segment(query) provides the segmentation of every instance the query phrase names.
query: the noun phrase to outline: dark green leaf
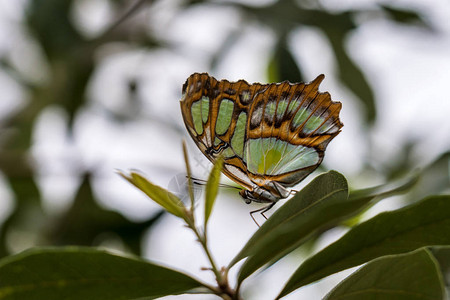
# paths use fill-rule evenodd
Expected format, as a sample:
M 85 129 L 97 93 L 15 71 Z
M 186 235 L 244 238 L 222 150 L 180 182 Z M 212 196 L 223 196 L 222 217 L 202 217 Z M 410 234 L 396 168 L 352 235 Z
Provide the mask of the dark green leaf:
M 151 299 L 168 295 L 180 294 L 203 286 L 198 281 L 182 273 L 135 258 L 125 257 L 90 248 L 66 247 L 68 248 L 48 248 L 31 250 L 0 260 L 0 299 L 5 300 L 13 299 L 44 300 L 83 300 L 87 299 L 106 300 L 133 299 L 140 297 Z
M 361 70 L 350 58 L 344 46 L 344 42 L 347 36 L 342 35 L 338 35 L 332 30 L 328 31 L 325 31 L 329 38 L 334 51 L 339 68 L 339 77 L 344 84 L 355 94 L 364 106 L 366 118 L 367 122 L 373 122 L 376 117 L 376 110 L 374 94 L 370 86 Z
M 272 58 L 269 62 L 268 71 L 268 78 L 270 82 L 279 82 L 287 80 L 293 83 L 303 81 L 303 76 L 291 52 L 288 47 L 284 38 L 280 41 L 279 41 L 276 47 Z
M 217 196 L 223 162 L 223 158 L 219 157 L 216 161 L 210 174 L 206 185 L 205 192 L 206 192 L 205 199 L 205 221 L 204 219 L 205 228 L 212 210 L 215 200 Z
M 307 260 L 297 269 L 284 288 L 279 296 L 283 296 L 300 287 L 332 274 L 366 262 L 381 256 L 408 252 L 424 246 L 433 245 L 450 245 L 450 234 L 450 196 L 433 196 L 425 199 L 413 205 L 394 211 L 382 213 L 352 229 L 340 239 Z
M 349 198 L 355 201 L 358 199 L 364 199 L 368 198 L 373 199 L 375 198 L 380 199 L 386 198 L 391 196 L 409 191 L 418 181 L 420 177 L 419 173 L 417 173 L 405 179 L 400 180 L 396 182 L 358 190 L 351 191 L 349 194 Z
M 340 198 L 330 198 L 325 201 L 318 207 L 314 210 L 308 209 L 303 212 L 308 217 L 302 217 L 297 221 L 289 220 L 290 217 L 289 212 L 300 211 L 302 208 L 294 207 L 287 204 L 291 201 L 295 201 L 295 197 L 304 197 L 304 199 L 312 200 L 311 191 L 319 191 L 326 194 L 327 190 L 322 185 L 332 187 L 325 180 L 317 185 L 306 188 L 302 191 L 282 207 L 258 230 L 233 262 L 246 256 L 251 256 L 250 251 L 258 252 L 245 263 L 242 268 L 249 268 L 249 272 L 253 272 L 258 268 L 268 262 L 272 264 L 301 245 L 309 239 L 329 229 L 338 225 L 345 219 L 355 215 L 366 209 L 377 202 L 383 199 L 409 190 L 418 181 L 418 175 L 416 174 L 408 178 L 397 182 L 364 189 L 352 191 L 345 201 L 337 200 Z M 288 222 L 282 226 L 292 226 L 292 228 L 286 229 L 275 229 L 282 224 L 275 223 L 278 219 L 279 223 Z M 287 215 L 278 215 L 278 211 L 282 212 L 286 210 Z M 292 232 L 292 240 L 284 236 Z M 333 179 L 329 177 L 330 181 L 334 180 L 338 181 L 341 180 L 337 177 Z M 276 251 L 271 251 L 275 244 Z M 272 229 L 274 233 L 269 233 Z
M 48 57 L 61 56 L 65 55 L 83 42 L 81 37 L 74 27 L 70 17 L 73 0 L 67 0 L 63 1 L 57 0 L 40 0 L 38 1 L 32 1 L 27 11 L 27 19 L 29 27 L 40 42 L 40 43 Z
M 101 237 L 108 237 L 109 235 L 104 233 L 115 233 L 125 244 L 127 249 L 139 256 L 141 249 L 141 238 L 144 232 L 148 230 L 154 222 L 158 220 L 162 214 L 162 209 L 148 220 L 140 222 L 133 222 L 128 219 L 116 211 L 112 211 L 100 206 L 96 200 L 91 185 L 91 176 L 86 173 L 79 188 L 72 205 L 67 211 L 51 223 L 46 238 L 53 245 L 71 245 L 88 246 L 97 245 L 102 242 Z
M 31 236 L 38 236 L 41 232 L 48 217 L 42 209 L 41 205 L 40 192 L 33 176 L 27 172 L 21 176 L 17 176 L 17 174 L 7 174 L 11 190 L 14 194 L 15 202 L 13 210 L 0 227 L 0 258 L 9 255 L 11 246 L 16 247 L 15 243 L 18 239 L 8 239 L 8 236 L 13 236 L 12 232 L 19 230 L 26 233 Z M 10 163 L 14 164 L 19 168 L 23 165 L 14 159 Z M 3 172 L 11 170 L 5 169 L 3 163 L 0 159 L 0 168 Z M 0 202 L 4 200 L 1 198 Z
M 340 299 L 347 300 L 372 299 L 389 300 L 408 300 L 445 299 L 445 293 L 443 286 L 442 278 L 436 262 L 429 250 L 423 248 L 406 254 L 381 257 L 370 262 L 340 283 L 324 300 Z
M 441 246 L 439 247 L 433 247 L 430 249 L 432 253 L 438 262 L 441 272 L 443 275 L 445 284 L 447 288 L 450 288 L 450 246 Z
M 252 237 L 242 250 L 231 262 L 230 266 L 234 264 L 245 257 L 250 256 L 246 261 L 240 270 L 239 279 L 240 282 L 259 268 L 275 258 L 279 258 L 300 246 L 313 231 L 318 229 L 335 219 L 341 217 L 343 213 L 339 208 L 340 203 L 345 202 L 348 196 L 347 185 L 346 179 L 340 174 L 334 171 L 330 171 L 326 173 L 318 176 L 314 180 L 276 211 L 260 228 Z
M 141 175 L 132 171 L 129 175 L 119 172 L 120 175 L 138 188 L 153 200 L 160 205 L 170 213 L 176 216 L 184 219 L 186 216 L 184 206 L 182 202 L 174 195 L 170 192 L 158 186 L 153 184 Z
M 382 8 L 384 12 L 388 14 L 390 18 L 400 23 L 414 23 L 422 25 L 426 25 L 425 24 L 421 16 L 416 11 L 404 8 L 403 9 L 395 8 L 391 6 L 380 5 L 381 9 Z
M 411 197 L 414 197 L 416 199 L 420 199 L 428 195 L 433 194 L 439 194 L 448 193 L 450 190 L 450 150 L 442 154 L 420 172 L 420 179 L 418 183 L 413 190 Z
M 360 222 L 360 215 L 369 208 L 378 202 L 384 199 L 398 194 L 402 194 L 408 191 L 415 186 L 419 178 L 419 174 L 417 173 L 409 177 L 390 183 L 368 188 L 350 191 L 348 200 L 342 203 L 342 210 L 347 212 L 345 218 L 335 220 L 331 222 L 324 228 L 312 234 L 308 242 L 311 243 L 310 248 L 316 243 L 314 241 L 324 232 L 336 226 L 342 225 L 352 227 Z
M 358 65 L 354 63 L 350 57 L 346 48 L 346 43 L 348 36 L 357 26 L 354 21 L 354 15 L 349 12 L 345 12 L 337 14 L 327 12 L 323 10 L 309 10 L 303 18 L 299 22 L 319 28 L 327 36 L 335 56 L 338 67 L 338 75 L 340 79 L 358 98 L 364 106 L 365 110 L 366 120 L 370 122 L 374 121 L 376 117 L 376 110 L 374 94 L 363 73 Z

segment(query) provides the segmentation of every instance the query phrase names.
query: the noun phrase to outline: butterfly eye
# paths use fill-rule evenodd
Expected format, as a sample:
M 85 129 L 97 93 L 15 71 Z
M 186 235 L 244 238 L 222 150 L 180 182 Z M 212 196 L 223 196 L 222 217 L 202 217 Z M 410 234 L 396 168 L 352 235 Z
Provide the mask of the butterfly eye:
M 243 201 L 247 204 L 249 204 L 253 201 L 250 199 L 250 195 L 248 190 L 244 190 L 244 189 L 239 192 L 240 196 L 245 200 Z

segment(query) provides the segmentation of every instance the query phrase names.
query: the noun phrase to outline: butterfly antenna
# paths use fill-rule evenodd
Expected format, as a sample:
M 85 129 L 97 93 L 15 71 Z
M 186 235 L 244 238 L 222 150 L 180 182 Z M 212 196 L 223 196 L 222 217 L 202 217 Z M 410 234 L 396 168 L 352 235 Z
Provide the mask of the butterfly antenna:
M 206 185 L 207 183 L 207 181 L 205 180 L 192 177 L 191 177 L 193 184 L 200 185 Z M 241 190 L 242 188 L 230 185 L 219 183 L 219 187 L 228 188 L 230 188 L 234 189 Z
M 206 180 L 196 178 L 192 177 L 191 176 L 192 183 L 198 185 L 206 185 Z
M 267 221 L 267 218 L 264 213 L 265 213 L 271 209 L 275 204 L 277 202 L 273 202 L 269 204 L 270 205 L 264 207 L 250 212 L 250 215 L 253 220 L 258 227 L 260 227 L 260 226 L 256 220 L 253 215 L 255 213 L 260 212 L 260 213 Z

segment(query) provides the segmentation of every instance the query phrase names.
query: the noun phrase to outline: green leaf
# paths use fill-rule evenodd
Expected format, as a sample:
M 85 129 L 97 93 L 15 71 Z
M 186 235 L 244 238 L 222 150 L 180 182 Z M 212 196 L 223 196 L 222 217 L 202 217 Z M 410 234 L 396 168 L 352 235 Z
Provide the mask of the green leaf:
M 359 67 L 349 58 L 344 42 L 347 37 L 347 32 L 337 33 L 332 29 L 328 28 L 323 28 L 329 39 L 335 54 L 338 66 L 338 72 L 339 78 L 358 98 L 364 106 L 365 112 L 365 117 L 367 122 L 372 123 L 375 121 L 377 114 L 374 93 L 365 76 Z
M 67 247 L 65 248 L 52 248 L 34 249 L 0 260 L 0 299 L 4 300 L 15 299 L 39 300 L 43 299 L 50 300 L 83 300 L 88 299 L 107 300 L 132 299 L 140 297 L 151 299 L 168 295 L 181 294 L 196 288 L 203 287 L 201 283 L 182 273 L 135 258 L 125 257 L 92 248 Z
M 446 286 L 450 293 L 450 247 L 448 246 L 440 246 L 438 247 L 432 247 L 430 250 L 438 262 L 442 275 L 443 273 L 444 281 Z
M 377 186 L 363 189 L 350 191 L 349 196 L 349 203 L 354 203 L 351 205 L 355 208 L 354 214 L 358 214 L 355 218 L 347 220 L 344 225 L 351 227 L 355 225 L 360 222 L 360 217 L 362 212 L 366 210 L 381 200 L 395 195 L 405 193 L 412 189 L 417 183 L 419 181 L 420 175 L 419 173 L 415 173 L 415 174 L 392 183 L 384 184 Z
M 425 197 L 431 194 L 444 194 L 450 192 L 450 151 L 447 151 L 439 156 L 432 162 L 423 169 L 420 173 L 420 180 L 412 192 L 410 196 L 416 199 L 420 199 Z
M 323 299 L 328 300 L 339 299 L 352 300 L 366 299 L 399 300 L 408 300 L 445 299 L 445 293 L 442 278 L 436 262 L 429 250 L 422 248 L 406 254 L 381 257 L 370 262 L 347 278 L 343 281 Z
M 404 179 L 397 181 L 393 183 L 384 184 L 377 186 L 364 189 L 356 190 L 349 192 L 349 198 L 356 201 L 358 199 L 364 199 L 368 198 L 373 199 L 377 198 L 379 200 L 409 191 L 418 181 L 420 177 L 420 173 L 416 173 Z
M 283 296 L 300 287 L 332 274 L 361 264 L 381 256 L 408 252 L 424 246 L 433 245 L 450 245 L 450 201 L 450 195 L 432 196 L 417 203 L 395 211 L 382 213 L 367 221 L 356 226 L 341 238 L 304 262 L 295 272 L 279 295 Z
M 338 218 L 331 222 L 325 227 L 318 231 L 314 232 L 308 240 L 311 245 L 309 247 L 313 247 L 318 237 L 324 232 L 334 227 L 343 225 L 348 227 L 352 227 L 360 222 L 361 214 L 376 203 L 386 198 L 399 194 L 405 193 L 415 186 L 419 179 L 419 174 L 417 173 L 406 178 L 390 183 L 368 188 L 350 191 L 348 200 L 340 204 L 341 208 L 340 209 L 347 212 L 342 218 Z
M 206 191 L 205 200 L 205 220 L 204 218 L 205 229 L 209 218 L 218 193 L 218 190 L 223 163 L 223 158 L 219 157 L 216 161 L 210 174 L 208 180 L 206 184 L 205 193 Z
M 35 179 L 32 174 L 27 171 L 22 170 L 18 159 L 13 159 L 9 157 L 10 163 L 15 165 L 20 172 L 24 172 L 22 176 L 8 173 L 14 168 L 11 164 L 11 169 L 5 167 L 4 161 L 5 157 L 1 158 L 3 154 L 0 150 L 0 169 L 7 175 L 11 190 L 14 194 L 15 202 L 11 213 L 2 223 L 0 227 L 0 258 L 9 255 L 12 247 L 14 250 L 17 239 L 7 239 L 19 230 L 30 236 L 38 236 L 41 232 L 46 220 L 48 220 L 48 216 L 44 212 L 41 205 L 41 199 L 40 192 Z M 5 201 L 2 198 L 0 202 Z
M 269 62 L 268 69 L 268 78 L 270 82 L 280 82 L 286 80 L 293 82 L 299 82 L 303 81 L 303 76 L 300 69 L 291 52 L 288 48 L 287 42 L 285 37 L 282 37 L 278 42 L 275 49 L 273 56 Z
M 312 232 L 319 229 L 331 221 L 341 216 L 344 212 L 340 210 L 340 203 L 345 202 L 348 196 L 347 185 L 346 179 L 340 174 L 334 171 L 330 171 L 316 177 L 314 180 L 276 211 L 260 228 L 252 237 L 237 256 L 233 260 L 230 265 L 231 266 L 247 256 L 250 256 L 245 262 L 240 271 L 239 278 L 239 283 L 259 268 L 269 262 L 282 257 L 302 244 Z
M 409 177 L 392 183 L 384 184 L 378 186 L 357 190 L 351 191 L 349 194 L 349 203 L 353 203 L 354 213 L 355 217 L 347 220 L 343 223 L 348 227 L 352 227 L 360 222 L 361 213 L 368 209 L 375 204 L 381 200 L 392 196 L 400 194 L 405 193 L 415 186 L 421 176 L 417 173 Z
M 170 213 L 176 216 L 181 218 L 186 219 L 186 215 L 184 205 L 179 198 L 174 195 L 170 192 L 158 186 L 153 184 L 141 175 L 132 171 L 129 175 L 119 172 L 119 176 L 120 175 L 138 188 L 153 200 L 165 209 Z
M 400 9 L 391 6 L 381 5 L 380 6 L 380 7 L 384 12 L 388 14 L 390 18 L 391 18 L 397 22 L 406 24 L 411 23 L 422 26 L 427 27 L 427 25 L 422 18 L 420 14 L 413 10 L 404 8 Z
M 361 69 L 350 57 L 346 48 L 348 36 L 356 27 L 354 14 L 349 11 L 337 14 L 324 11 L 325 10 L 308 10 L 308 17 L 301 18 L 300 22 L 318 28 L 327 36 L 335 56 L 338 68 L 337 73 L 339 78 L 358 98 L 364 106 L 365 110 L 365 118 L 367 122 L 374 123 L 376 116 L 376 107 L 374 94 Z
M 119 237 L 124 243 L 127 249 L 139 256 L 142 247 L 141 239 L 145 232 L 148 232 L 153 224 L 163 215 L 164 211 L 161 209 L 146 221 L 137 222 L 133 222 L 116 211 L 108 210 L 100 206 L 96 200 L 91 185 L 91 174 L 86 174 L 83 178 L 72 204 L 70 208 L 63 214 L 53 221 L 46 235 L 46 241 L 52 245 L 69 245 L 88 246 L 97 245 L 102 242 L 102 239 L 110 235 L 104 233 L 113 233 Z

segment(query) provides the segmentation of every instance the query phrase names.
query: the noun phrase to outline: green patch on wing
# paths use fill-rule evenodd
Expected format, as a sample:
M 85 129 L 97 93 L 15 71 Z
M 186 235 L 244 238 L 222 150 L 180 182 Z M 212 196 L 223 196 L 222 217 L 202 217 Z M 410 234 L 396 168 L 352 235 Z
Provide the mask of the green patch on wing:
M 197 101 L 193 103 L 191 107 L 191 113 L 194 125 L 195 130 L 199 136 L 200 135 L 203 133 L 202 113 L 202 103 L 201 101 Z
M 223 99 L 220 104 L 218 115 L 216 123 L 216 128 L 215 130 L 217 135 L 223 135 L 228 129 L 231 123 L 231 121 L 233 114 L 234 102 L 228 99 Z
M 288 109 L 288 113 L 293 112 L 298 108 L 301 103 L 300 99 L 296 98 L 298 99 L 292 100 L 289 104 Z
M 279 101 L 277 109 L 277 118 L 280 119 L 282 118 L 288 106 L 288 100 L 286 99 Z
M 203 96 L 201 100 L 201 111 L 202 119 L 203 123 L 206 123 L 208 119 L 209 111 L 209 98 L 204 96 Z
M 231 147 L 228 147 L 224 149 L 222 153 L 223 157 L 228 158 L 235 156 L 235 153 Z
M 293 122 L 294 128 L 298 128 L 300 126 L 305 122 L 309 115 L 308 112 L 309 111 L 305 108 L 300 108 L 297 112 L 295 116 L 294 117 Z
M 247 115 L 245 112 L 241 112 L 236 123 L 236 126 L 231 141 L 231 145 L 235 152 L 237 156 L 242 157 L 243 155 L 244 146 L 245 132 L 247 120 Z
M 274 116 L 276 111 L 277 105 L 278 104 L 274 101 L 269 102 L 266 106 L 265 110 L 265 114 L 268 116 Z
M 278 175 L 294 171 L 317 164 L 319 161 L 319 156 L 317 152 L 314 148 L 305 147 L 300 145 L 294 145 L 273 137 L 271 138 L 251 139 L 247 141 L 246 146 L 245 160 L 249 171 L 254 174 L 273 175 Z
M 320 117 L 315 116 L 311 116 L 306 123 L 303 128 L 303 130 L 305 133 L 309 133 L 314 131 L 315 130 L 323 123 L 324 119 Z

